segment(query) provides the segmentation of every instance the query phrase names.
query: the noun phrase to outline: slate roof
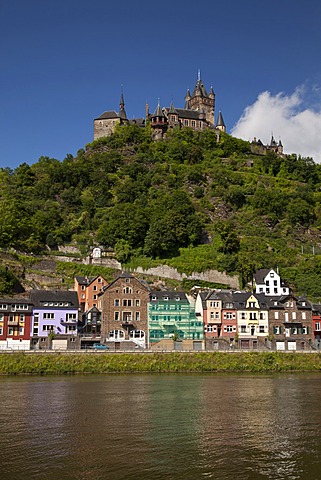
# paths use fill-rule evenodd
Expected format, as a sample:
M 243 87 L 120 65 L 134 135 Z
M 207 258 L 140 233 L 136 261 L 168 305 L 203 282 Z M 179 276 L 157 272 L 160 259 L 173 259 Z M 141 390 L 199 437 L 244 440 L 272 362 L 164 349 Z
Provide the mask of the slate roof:
M 98 276 L 92 277 L 90 278 L 82 276 L 77 276 L 75 277 L 79 285 L 83 285 L 87 286 L 91 284 Z
M 167 297 L 169 302 L 170 301 L 176 301 L 177 298 L 181 301 L 189 303 L 185 293 L 184 292 L 170 291 L 151 291 L 151 298 L 155 296 L 157 300 L 151 300 L 154 301 L 165 301 L 165 297 Z
M 95 120 L 107 119 L 111 119 L 120 118 L 117 112 L 113 111 L 107 111 L 103 113 L 96 119 Z
M 202 114 L 203 113 L 195 110 L 183 109 L 176 108 L 177 114 L 178 112 L 179 117 L 198 120 L 200 119 L 200 114 Z
M 272 270 L 270 269 L 265 268 L 257 271 L 254 275 L 254 279 L 257 285 L 260 284 L 264 284 L 265 276 L 266 278 L 267 274 Z
M 70 303 L 69 308 L 74 308 L 79 308 L 78 296 L 76 291 L 67 291 L 59 290 L 55 291 L 39 290 L 33 290 L 30 294 L 30 298 L 33 304 L 37 307 L 43 307 L 43 302 L 64 303 Z M 60 307 L 56 305 L 52 308 L 67 308 L 69 307 L 64 306 L 60 306 Z
M 199 92 L 202 97 L 208 97 L 208 94 L 204 86 L 204 85 L 201 80 L 198 80 L 194 89 L 192 97 L 198 94 Z
M 225 123 L 224 122 L 223 115 L 222 117 L 222 113 L 220 110 L 219 113 L 216 126 L 226 127 Z

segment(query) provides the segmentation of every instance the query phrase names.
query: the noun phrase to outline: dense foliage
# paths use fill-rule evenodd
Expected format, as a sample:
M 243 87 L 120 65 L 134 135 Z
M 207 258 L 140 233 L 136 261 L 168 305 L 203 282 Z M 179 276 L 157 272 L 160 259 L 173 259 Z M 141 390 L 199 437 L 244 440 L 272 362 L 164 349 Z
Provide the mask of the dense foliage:
M 319 255 L 321 215 L 321 169 L 312 160 L 294 155 L 279 157 L 272 153 L 261 156 L 251 153 L 250 144 L 222 133 L 218 139 L 215 131 L 194 132 L 190 129 L 172 130 L 163 141 L 152 142 L 149 128 L 139 129 L 136 125 L 117 128 L 114 135 L 94 141 L 74 157 L 68 154 L 62 162 L 43 156 L 33 165 L 22 164 L 14 170 L 1 169 L 0 216 L 0 248 L 12 247 L 25 252 L 40 253 L 48 247 L 54 249 L 60 244 L 71 242 L 83 245 L 84 252 L 92 245 L 99 244 L 114 248 L 118 259 L 124 263 L 154 261 L 167 263 L 187 272 L 212 268 L 240 275 L 245 283 L 257 268 L 279 266 L 282 276 L 295 284 L 298 290 L 321 298 L 321 259 Z

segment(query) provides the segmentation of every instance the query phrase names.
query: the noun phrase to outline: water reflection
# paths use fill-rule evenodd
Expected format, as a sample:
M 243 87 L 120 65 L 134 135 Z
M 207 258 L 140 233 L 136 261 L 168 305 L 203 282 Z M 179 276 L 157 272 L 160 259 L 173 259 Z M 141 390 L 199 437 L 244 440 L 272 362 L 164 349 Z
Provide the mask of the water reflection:
M 0 404 L 2 408 L 0 419 L 0 464 L 1 478 L 12 480 L 25 478 L 57 480 L 64 479 L 118 479 L 198 479 L 202 477 L 220 479 L 320 479 L 321 434 L 318 401 L 321 391 L 321 375 L 306 375 L 244 376 L 212 375 L 118 375 L 47 378 L 0 378 Z

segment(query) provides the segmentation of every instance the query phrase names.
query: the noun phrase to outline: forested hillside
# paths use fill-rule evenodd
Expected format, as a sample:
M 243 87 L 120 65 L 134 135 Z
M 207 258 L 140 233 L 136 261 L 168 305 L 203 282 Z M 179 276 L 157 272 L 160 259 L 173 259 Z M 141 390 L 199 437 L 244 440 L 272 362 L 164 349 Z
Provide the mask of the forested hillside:
M 119 127 L 113 136 L 97 140 L 78 152 L 76 158 L 68 154 L 62 162 L 43 156 L 31 167 L 24 163 L 14 170 L 1 169 L 0 214 L 0 248 L 7 249 L 11 247 L 20 251 L 38 253 L 56 248 L 58 244 L 74 242 L 82 246 L 84 253 L 97 244 L 115 248 L 117 259 L 128 265 L 147 265 L 166 263 L 186 272 L 201 271 L 212 268 L 240 275 L 244 283 L 250 280 L 253 270 L 264 267 L 279 267 L 282 277 L 290 281 L 297 291 L 315 297 L 321 297 L 321 243 L 320 235 L 321 215 L 321 169 L 313 160 L 292 155 L 281 158 L 272 153 L 262 156 L 251 154 L 250 144 L 222 133 L 219 139 L 214 131 L 195 132 L 187 128 L 170 132 L 165 140 L 153 142 L 148 127 L 144 130 L 135 126 Z

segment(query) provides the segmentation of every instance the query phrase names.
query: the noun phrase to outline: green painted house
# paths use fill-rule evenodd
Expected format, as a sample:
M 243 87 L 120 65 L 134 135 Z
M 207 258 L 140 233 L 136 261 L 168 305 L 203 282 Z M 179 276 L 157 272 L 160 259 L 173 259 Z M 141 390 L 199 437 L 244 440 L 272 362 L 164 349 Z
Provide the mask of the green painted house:
M 150 295 L 150 301 L 148 305 L 149 339 L 150 344 L 165 339 L 179 339 L 203 340 L 204 336 L 204 331 L 203 322 L 197 319 L 196 315 L 187 298 L 185 293 L 173 291 L 152 291 Z

